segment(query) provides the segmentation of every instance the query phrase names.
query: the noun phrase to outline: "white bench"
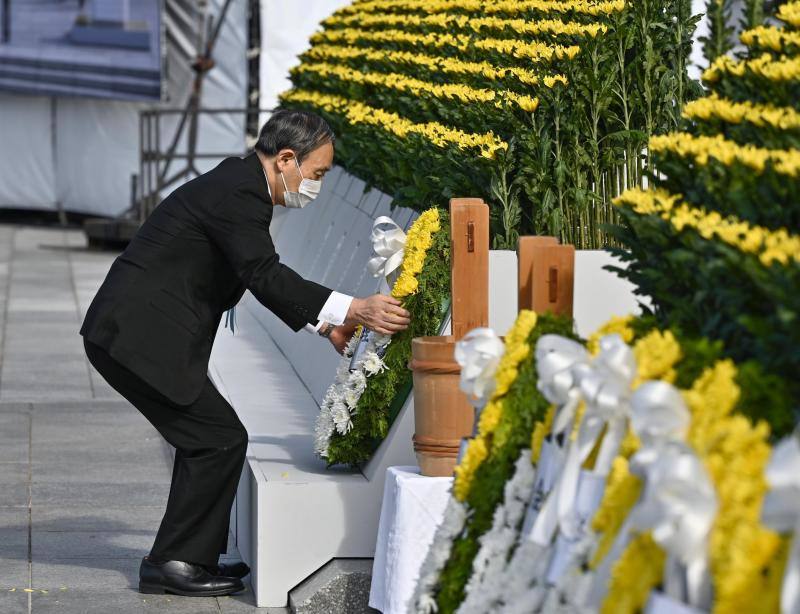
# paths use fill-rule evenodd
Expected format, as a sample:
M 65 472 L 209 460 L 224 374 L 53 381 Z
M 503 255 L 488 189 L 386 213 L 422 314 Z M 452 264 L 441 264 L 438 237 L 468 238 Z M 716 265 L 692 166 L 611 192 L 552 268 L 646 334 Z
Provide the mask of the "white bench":
M 216 387 L 229 400 L 250 434 L 250 445 L 232 513 L 231 525 L 238 549 L 251 568 L 251 579 L 258 606 L 282 607 L 287 604 L 289 590 L 334 557 L 370 557 L 374 551 L 382 478 L 386 465 L 413 462 L 411 414 L 404 408 L 393 426 L 389 440 L 397 445 L 382 447 L 362 472 L 336 466 L 329 469 L 313 453 L 313 432 L 321 398 L 333 378 L 340 357 L 326 340 L 303 331 L 295 333 L 246 291 L 236 310 L 236 335 L 220 323 L 208 371 Z M 363 296 L 376 292 L 378 281 L 364 269 L 371 252 L 370 231 L 374 217 L 390 214 L 389 198 L 376 190 L 362 195 L 363 183 L 335 167 L 329 172 L 318 200 L 305 209 L 287 211 L 278 206 L 270 229 L 281 260 L 303 276 L 348 294 Z M 410 210 L 397 210 L 391 216 L 406 229 L 418 215 Z
M 238 549 L 251 568 L 251 580 L 258 607 L 286 607 L 290 590 L 335 557 L 373 558 L 385 475 L 388 465 L 417 465 L 411 441 L 414 430 L 413 397 L 406 400 L 385 440 L 360 472 L 337 466 L 326 469 L 325 462 L 313 454 L 313 433 L 320 402 L 332 380 L 340 357 L 326 340 L 302 331 L 295 333 L 246 291 L 236 310 L 236 335 L 220 323 L 208 372 L 218 390 L 229 400 L 250 434 L 250 444 L 232 512 L 231 525 Z M 336 167 L 331 170 L 316 201 L 304 209 L 287 211 L 277 206 L 270 230 L 282 261 L 307 278 L 351 295 L 364 296 L 377 292 L 378 282 L 365 269 L 371 254 L 369 236 L 373 220 L 380 215 L 389 215 L 406 230 L 418 215 L 407 208 L 390 211 L 390 198 L 376 190 L 362 194 L 364 183 Z M 490 326 L 503 335 L 516 318 L 517 284 L 517 259 L 514 251 L 490 252 Z M 582 270 L 593 279 L 611 275 L 598 269 L 604 253 L 594 257 L 576 257 L 576 279 L 580 285 Z M 597 297 L 587 296 L 589 319 L 614 314 L 613 306 L 591 304 Z M 449 322 L 441 332 L 449 333 Z

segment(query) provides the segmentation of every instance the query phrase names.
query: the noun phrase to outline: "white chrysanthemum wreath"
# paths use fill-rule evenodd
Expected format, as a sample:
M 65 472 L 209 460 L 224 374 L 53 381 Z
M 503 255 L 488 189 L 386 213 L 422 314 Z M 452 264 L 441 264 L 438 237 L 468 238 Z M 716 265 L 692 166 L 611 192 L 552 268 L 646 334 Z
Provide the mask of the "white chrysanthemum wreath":
M 367 386 L 367 378 L 385 370 L 387 366 L 382 359 L 393 337 L 359 327 L 345 348 L 337 370 L 336 377 L 323 398 L 315 427 L 315 451 L 318 456 L 327 460 L 331 438 L 336 433 L 344 435 L 351 431 L 358 403 Z M 419 289 L 417 276 L 422 270 L 428 249 L 432 246 L 433 234 L 441 228 L 438 209 L 433 208 L 424 212 L 414 221 L 407 235 L 390 217 L 382 216 L 375 220 L 370 238 L 376 255 L 367 264 L 368 270 L 376 277 L 381 277 L 381 291 L 401 300 Z
M 336 377 L 323 398 L 315 429 L 315 452 L 323 458 L 327 457 L 327 452 L 330 439 L 335 431 L 341 434 L 346 434 L 352 426 L 351 416 L 356 413 L 357 404 L 366 387 L 367 377 L 376 374 L 386 368 L 381 357 L 391 339 L 390 335 L 379 334 L 373 331 L 366 340 L 366 347 L 361 357 L 357 357 L 351 371 L 352 357 L 365 330 L 361 329 L 361 334 L 354 334 L 344 351 L 338 367 Z

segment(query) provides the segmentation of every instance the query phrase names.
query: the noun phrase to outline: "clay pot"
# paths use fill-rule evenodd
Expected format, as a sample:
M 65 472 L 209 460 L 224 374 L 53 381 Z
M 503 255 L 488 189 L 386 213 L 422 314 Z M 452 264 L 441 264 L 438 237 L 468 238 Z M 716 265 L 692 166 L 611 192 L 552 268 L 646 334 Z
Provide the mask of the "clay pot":
M 461 439 L 472 435 L 475 412 L 466 395 L 459 389 L 460 367 L 454 358 L 455 339 L 452 335 L 416 337 L 412 341 L 412 358 L 408 365 L 413 373 L 413 387 L 415 414 L 415 433 L 412 439 L 419 466 L 424 476 L 451 476 L 455 467 Z

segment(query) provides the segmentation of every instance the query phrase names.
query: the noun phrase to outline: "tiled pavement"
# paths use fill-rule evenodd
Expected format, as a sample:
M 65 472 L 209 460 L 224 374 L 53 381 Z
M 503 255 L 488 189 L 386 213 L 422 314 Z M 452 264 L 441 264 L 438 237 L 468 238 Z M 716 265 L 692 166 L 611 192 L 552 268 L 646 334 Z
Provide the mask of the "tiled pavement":
M 173 451 L 151 424 L 103 380 L 86 359 L 78 330 L 87 306 L 117 253 L 88 250 L 82 230 L 0 224 L 0 614 L 37 613 L 46 614 L 171 612 L 191 614 L 268 611 L 254 608 L 249 582 L 245 591 L 225 597 L 207 598 L 141 594 L 137 591 L 139 562 L 151 546 L 167 500 Z M 230 544 L 226 558 L 239 558 L 234 545 Z

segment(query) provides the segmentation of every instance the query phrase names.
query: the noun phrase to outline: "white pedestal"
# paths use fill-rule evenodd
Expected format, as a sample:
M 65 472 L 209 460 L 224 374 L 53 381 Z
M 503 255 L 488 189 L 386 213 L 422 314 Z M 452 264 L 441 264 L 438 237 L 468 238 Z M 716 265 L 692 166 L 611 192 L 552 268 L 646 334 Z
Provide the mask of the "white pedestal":
M 428 477 L 420 475 L 420 468 L 416 466 L 392 466 L 387 469 L 373 567 L 369 605 L 385 614 L 407 614 L 406 602 L 412 597 L 422 563 L 432 542 L 436 527 L 442 522 L 446 505 L 453 483 L 453 477 Z

